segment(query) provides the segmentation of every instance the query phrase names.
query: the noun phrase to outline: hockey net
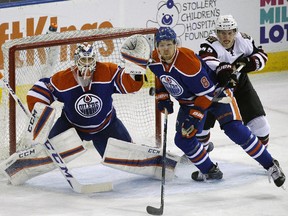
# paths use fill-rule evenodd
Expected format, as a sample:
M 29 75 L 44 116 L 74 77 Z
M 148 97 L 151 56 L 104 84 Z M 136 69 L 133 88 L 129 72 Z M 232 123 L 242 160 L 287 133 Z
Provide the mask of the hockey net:
M 79 43 L 88 42 L 93 44 L 98 52 L 98 61 L 105 62 L 113 62 L 124 67 L 120 52 L 120 48 L 123 41 L 129 36 L 136 34 L 141 34 L 146 36 L 153 47 L 153 41 L 156 28 L 101 28 L 103 29 L 73 31 L 41 35 L 13 40 L 6 42 L 2 47 L 4 62 L 4 76 L 23 104 L 27 107 L 26 100 L 26 95 L 28 91 L 36 81 L 43 77 L 48 77 L 57 72 L 72 66 L 74 64 L 73 59 L 74 51 Z M 155 79 L 151 72 L 147 71 L 148 80 L 138 93 L 124 95 L 114 94 L 113 101 L 118 116 L 127 128 L 134 142 L 148 144 L 152 146 L 159 145 L 160 133 L 160 115 L 155 108 L 155 97 L 149 94 L 149 90 L 154 87 L 154 83 Z M 2 92 L 0 104 L 0 159 L 4 159 L 16 151 L 21 150 L 28 145 L 22 141 L 28 122 L 27 117 L 20 107 L 15 102 L 4 87 L 0 85 Z M 61 113 L 61 105 L 57 111 Z

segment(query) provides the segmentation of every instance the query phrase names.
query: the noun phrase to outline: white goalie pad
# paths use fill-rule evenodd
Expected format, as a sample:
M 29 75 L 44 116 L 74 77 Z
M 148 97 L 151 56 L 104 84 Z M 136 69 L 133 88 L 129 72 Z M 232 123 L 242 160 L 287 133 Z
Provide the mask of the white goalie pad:
M 127 38 L 124 42 L 121 47 L 121 53 L 123 57 L 125 60 L 125 73 L 130 73 L 128 74 L 135 75 L 146 74 L 146 67 L 151 55 L 151 48 L 149 43 L 146 37 L 142 35 L 138 34 L 137 34 Z
M 44 144 L 47 139 L 50 131 L 54 122 L 56 110 L 55 109 L 42 103 L 36 103 L 34 106 L 33 110 L 31 112 L 31 116 L 29 120 L 27 130 L 27 134 L 25 135 L 25 139 L 30 140 L 31 140 L 35 143 L 39 143 Z
M 145 145 L 136 144 L 123 141 L 111 138 L 109 138 L 105 152 L 101 163 L 106 166 L 131 173 L 143 175 L 153 177 L 151 178 L 161 179 L 162 173 L 162 149 Z M 166 180 L 171 180 L 174 176 L 176 166 L 180 159 L 180 157 L 171 153 L 166 153 Z
M 51 158 L 48 156 L 46 148 L 41 144 L 37 144 L 31 148 L 21 151 L 17 152 L 12 155 L 7 159 L 0 164 L 0 170 L 8 179 L 11 184 L 16 185 L 20 185 L 30 179 L 34 177 L 48 172 L 56 168 Z M 74 128 L 72 128 L 54 137 L 50 141 L 54 146 L 61 156 L 66 163 L 74 159 L 79 156 L 86 151 L 85 147 L 82 145 L 82 141 Z

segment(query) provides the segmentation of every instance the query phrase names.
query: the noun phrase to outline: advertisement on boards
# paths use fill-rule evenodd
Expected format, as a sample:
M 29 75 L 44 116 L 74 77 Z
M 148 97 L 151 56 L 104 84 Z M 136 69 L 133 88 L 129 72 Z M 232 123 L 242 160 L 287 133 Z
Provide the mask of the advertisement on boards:
M 95 1 L 91 0 L 72 0 L 68 1 L 53 2 L 45 4 L 38 4 L 0 9 L 0 46 L 8 40 L 41 34 L 45 34 L 51 22 L 57 23 L 59 32 L 100 28 L 121 27 L 153 27 L 168 26 L 172 28 L 176 31 L 180 45 L 188 47 L 198 52 L 200 43 L 215 29 L 215 24 L 217 17 L 222 14 L 232 14 L 238 23 L 239 31 L 246 33 L 254 39 L 257 45 L 261 45 L 269 53 L 279 53 L 287 56 L 288 48 L 288 23 L 287 6 L 288 2 L 285 0 L 257 0 L 253 1 L 245 0 L 239 0 L 237 6 L 232 4 L 230 0 L 199 0 L 195 1 L 187 0 L 143 0 L 139 1 L 129 0 L 99 0 Z M 0 67 L 3 67 L 3 56 L 0 52 Z

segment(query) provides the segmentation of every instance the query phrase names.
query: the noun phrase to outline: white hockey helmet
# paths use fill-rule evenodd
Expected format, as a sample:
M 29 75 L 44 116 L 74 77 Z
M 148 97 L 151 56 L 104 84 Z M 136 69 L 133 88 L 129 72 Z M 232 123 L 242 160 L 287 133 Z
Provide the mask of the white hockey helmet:
M 78 78 L 78 82 L 84 86 L 86 86 L 90 83 L 91 79 L 92 76 L 96 68 L 96 61 L 97 61 L 96 57 L 96 53 L 92 45 L 90 44 L 85 42 L 85 43 L 79 45 L 75 51 L 74 56 L 75 65 L 77 66 L 78 70 L 77 74 Z
M 221 15 L 221 17 L 220 15 L 216 21 L 216 30 L 231 30 L 235 29 L 237 31 L 238 26 L 236 20 L 234 19 L 232 15 Z

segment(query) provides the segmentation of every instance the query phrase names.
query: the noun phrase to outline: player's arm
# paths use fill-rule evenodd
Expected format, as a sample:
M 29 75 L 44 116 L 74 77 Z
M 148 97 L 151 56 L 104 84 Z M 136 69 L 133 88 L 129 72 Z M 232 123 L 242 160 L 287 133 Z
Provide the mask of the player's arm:
M 41 79 L 33 85 L 33 86 L 28 92 L 26 98 L 28 107 L 30 112 L 33 110 L 35 104 L 39 102 L 40 103 L 42 103 L 48 105 L 52 104 L 55 100 L 55 99 L 49 87 L 50 85 L 50 78 L 45 78 Z
M 251 55 L 244 57 L 239 58 L 241 59 L 236 60 L 234 64 L 237 68 L 240 64 L 244 64 L 245 65 L 243 69 L 240 71 L 243 72 L 248 73 L 254 71 L 258 71 L 262 70 L 265 66 L 268 59 L 268 56 L 262 48 L 263 47 L 256 47 L 255 44 L 254 40 L 251 38 L 249 42 L 252 43 L 253 50 Z
M 220 64 L 220 60 L 218 59 L 218 55 L 214 48 L 208 44 L 206 43 L 204 43 L 200 45 L 200 48 L 199 55 L 204 61 L 212 70 L 216 70 L 216 67 Z
M 142 86 L 144 81 L 144 77 L 146 73 L 146 68 L 150 58 L 151 53 L 151 49 L 147 39 L 142 35 L 135 34 L 129 37 L 125 40 L 121 47 L 121 53 L 125 65 L 124 68 L 118 67 L 116 70 L 117 75 L 115 81 L 118 92 L 123 93 L 130 93 L 138 91 Z M 110 70 L 115 71 L 112 67 Z
M 158 110 L 163 113 L 165 113 L 165 109 L 167 110 L 168 114 L 172 114 L 174 111 L 173 106 L 173 102 L 170 98 L 170 94 L 169 93 L 161 82 L 157 77 L 156 80 L 156 88 L 155 88 L 157 104 Z

